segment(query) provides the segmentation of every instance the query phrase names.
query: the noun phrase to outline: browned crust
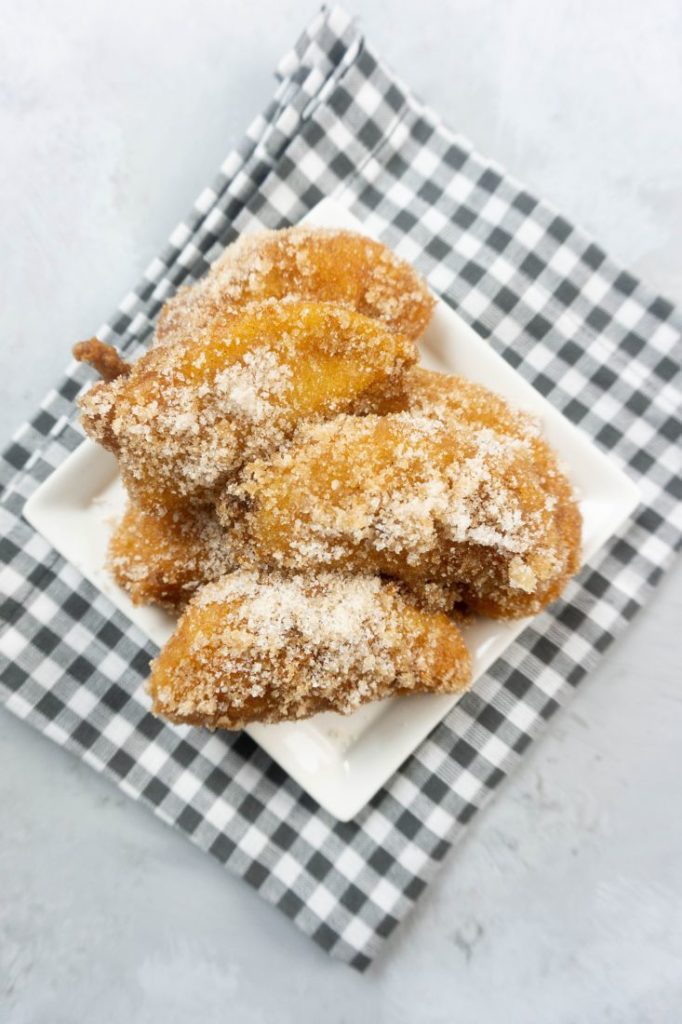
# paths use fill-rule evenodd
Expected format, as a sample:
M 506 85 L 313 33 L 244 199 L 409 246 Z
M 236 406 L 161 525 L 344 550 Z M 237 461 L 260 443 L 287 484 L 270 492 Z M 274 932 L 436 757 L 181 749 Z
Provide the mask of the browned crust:
M 346 305 L 415 340 L 423 334 L 433 311 L 434 299 L 425 283 L 411 266 L 382 244 L 363 235 L 343 230 L 297 227 L 242 236 L 228 248 L 196 284 L 184 287 L 163 306 L 157 325 L 155 344 L 167 344 L 198 336 L 218 313 L 229 318 L 249 303 L 262 300 L 334 302 Z
M 130 373 L 132 366 L 123 359 L 115 347 L 105 343 L 95 337 L 77 343 L 73 346 L 72 353 L 77 361 L 86 363 L 93 367 L 104 382 L 110 382 Z
M 175 722 L 236 730 L 252 722 L 273 722 L 303 719 L 326 710 L 346 714 L 366 703 L 391 696 L 424 693 L 459 693 L 470 684 L 472 662 L 458 627 L 444 614 L 422 610 L 405 598 L 396 586 L 376 578 L 322 572 L 291 577 L 273 573 L 258 575 L 241 570 L 199 590 L 178 623 L 177 630 L 153 664 L 149 685 L 155 712 Z

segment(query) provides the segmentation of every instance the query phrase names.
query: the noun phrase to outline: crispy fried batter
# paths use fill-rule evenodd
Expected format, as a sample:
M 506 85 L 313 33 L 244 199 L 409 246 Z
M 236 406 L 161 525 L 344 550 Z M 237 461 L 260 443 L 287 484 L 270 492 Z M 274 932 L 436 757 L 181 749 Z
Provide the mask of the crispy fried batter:
M 239 547 L 234 530 L 228 532 L 223 529 L 211 508 L 201 508 L 170 512 L 161 517 L 151 516 L 130 503 L 109 542 L 108 567 L 119 585 L 129 592 L 135 604 L 154 603 L 174 611 L 180 610 L 199 587 L 220 577 L 234 568 L 239 557 Z
M 246 303 L 270 298 L 321 301 L 345 304 L 370 317 L 376 318 L 413 340 L 422 334 L 430 318 L 434 302 L 425 284 L 408 264 L 378 242 L 348 231 L 297 227 L 244 236 L 227 248 L 205 277 L 196 284 L 182 288 L 162 309 L 156 331 L 156 342 L 161 344 L 195 338 L 210 326 L 218 313 L 230 316 Z
M 245 523 L 253 553 L 262 565 L 301 572 L 311 567 L 382 573 L 413 585 L 428 582 L 455 589 L 470 608 L 496 618 L 514 618 L 537 612 L 560 593 L 579 561 L 580 517 L 569 484 L 544 440 L 532 433 L 509 436 L 484 427 L 475 429 L 454 417 L 446 422 L 411 412 L 363 417 L 340 416 L 327 423 L 301 426 L 290 449 L 245 467 L 242 484 L 235 485 L 217 510 L 227 524 L 240 498 L 246 506 Z
M 417 369 L 415 344 L 430 319 L 434 299 L 413 269 L 380 244 L 350 232 L 301 227 L 243 237 L 228 249 L 198 284 L 181 289 L 161 311 L 153 349 L 132 365 L 113 348 L 94 338 L 74 346 L 75 358 L 90 363 L 103 377 L 80 401 L 85 431 L 116 455 L 131 501 L 109 544 L 109 570 L 137 603 L 154 602 L 182 614 L 175 632 L 152 666 L 150 685 L 154 711 L 175 722 L 233 729 L 255 722 L 287 722 L 331 710 L 348 714 L 363 704 L 389 696 L 425 692 L 455 693 L 467 688 L 471 673 L 470 658 L 454 619 L 475 612 L 506 620 L 536 613 L 557 596 L 579 565 L 581 518 L 569 483 L 531 417 L 512 409 L 501 397 L 466 379 Z
M 88 340 L 76 343 L 73 347 L 72 354 L 77 361 L 88 363 L 98 372 L 103 381 L 110 382 L 129 373 L 132 366 L 124 360 L 114 346 L 105 343 L 94 337 Z
M 128 376 L 93 386 L 80 401 L 83 424 L 88 434 L 118 456 L 122 478 L 135 503 L 154 514 L 188 505 L 208 503 L 223 484 L 247 460 L 274 450 L 288 438 L 299 420 L 324 418 L 354 409 L 355 403 L 371 394 L 377 398 L 397 387 L 404 369 L 415 361 L 414 347 L 407 338 L 346 307 L 323 303 L 265 303 L 247 308 L 226 327 L 219 319 L 197 342 L 155 348 L 136 362 Z
M 427 692 L 454 693 L 463 690 L 470 680 L 470 658 L 458 629 L 444 614 L 425 612 L 406 602 L 395 587 L 376 578 L 323 572 L 294 577 L 238 571 L 202 588 L 189 604 L 174 635 L 153 664 L 149 686 L 155 712 L 175 722 L 236 730 L 252 722 L 275 722 L 305 718 L 322 711 L 352 712 L 364 703 L 393 695 Z
M 447 422 L 453 419 L 460 420 L 475 429 L 488 428 L 512 437 L 527 437 L 538 434 L 538 426 L 529 414 L 513 408 L 499 395 L 483 386 L 463 377 L 428 370 L 420 366 L 413 366 L 402 376 L 400 390 L 386 396 L 380 407 L 370 410 L 379 414 L 398 412 L 412 412 Z

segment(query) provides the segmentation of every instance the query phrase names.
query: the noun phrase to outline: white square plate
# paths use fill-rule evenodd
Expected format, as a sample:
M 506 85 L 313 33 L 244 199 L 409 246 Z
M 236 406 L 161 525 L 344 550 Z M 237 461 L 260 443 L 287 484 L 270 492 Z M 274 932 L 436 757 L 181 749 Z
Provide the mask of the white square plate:
M 250 726 L 246 731 L 324 808 L 342 821 L 351 820 L 455 704 L 457 696 L 423 695 L 389 700 L 362 708 L 347 718 L 329 712 L 300 723 Z M 584 521 L 583 560 L 589 559 L 622 526 L 638 505 L 639 495 L 633 483 L 573 425 L 557 411 L 447 305 L 440 300 L 422 343 L 422 360 L 428 367 L 463 375 L 500 393 L 513 404 L 539 416 L 546 436 L 563 459 L 577 491 Z M 26 504 L 25 519 L 157 645 L 164 645 L 175 623 L 168 614 L 151 607 L 136 607 L 103 568 L 112 519 L 121 510 L 124 497 L 114 457 L 87 440 L 41 485 Z M 528 620 L 507 623 L 481 619 L 466 628 L 466 639 L 473 655 L 474 680 L 481 676 L 523 630 Z M 325 199 L 305 220 L 317 226 L 342 227 L 361 232 L 365 229 L 344 207 Z

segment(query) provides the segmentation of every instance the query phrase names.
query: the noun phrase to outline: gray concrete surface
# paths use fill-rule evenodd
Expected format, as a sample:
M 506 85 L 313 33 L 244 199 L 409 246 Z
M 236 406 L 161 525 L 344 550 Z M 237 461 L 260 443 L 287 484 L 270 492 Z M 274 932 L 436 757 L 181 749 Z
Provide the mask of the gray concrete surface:
M 603 1024 L 609 1022 L 676 1024 L 682 1017 L 682 698 L 679 629 L 682 613 L 682 567 L 678 565 L 645 611 L 475 825 L 380 963 L 362 978 L 326 957 L 252 892 L 81 764 L 2 712 L 0 717 L 0 1022 L 11 1024 L 235 1022 L 344 1022 Z M 316 9 L 314 2 L 121 1 L 115 5 L 74 0 L 2 0 L 0 47 L 0 237 L 0 440 L 29 415 L 64 364 L 70 342 L 95 330 L 140 273 L 248 122 L 270 97 L 272 66 Z M 592 232 L 618 258 L 676 301 L 682 301 L 682 10 L 676 0 L 589 3 L 576 0 L 490 0 L 422 3 L 374 1 L 356 5 L 372 41 L 414 89 L 479 146 Z

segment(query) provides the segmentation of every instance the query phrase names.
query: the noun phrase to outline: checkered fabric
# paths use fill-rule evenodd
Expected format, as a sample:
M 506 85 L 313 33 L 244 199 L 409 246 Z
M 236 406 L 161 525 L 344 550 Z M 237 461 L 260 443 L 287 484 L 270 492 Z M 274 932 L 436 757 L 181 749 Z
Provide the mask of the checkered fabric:
M 295 222 L 324 197 L 333 195 L 423 273 L 438 292 L 527 379 L 598 443 L 638 483 L 643 503 L 625 531 L 572 582 L 563 599 L 536 620 L 429 737 L 354 822 L 341 824 L 319 809 L 247 736 L 171 727 L 150 715 L 143 687 L 154 646 L 21 519 L 25 499 L 82 440 L 73 403 L 88 374 L 75 363 L 4 454 L 2 465 L 2 698 L 10 710 L 86 761 L 249 882 L 327 951 L 364 970 L 434 875 L 451 846 L 465 835 L 468 822 L 648 597 L 679 545 L 682 533 L 679 372 L 682 320 L 670 303 L 652 293 L 546 203 L 537 199 L 422 106 L 376 56 L 342 10 L 322 11 L 279 67 L 279 85 L 270 105 L 232 155 L 100 334 L 130 352 L 147 342 L 161 303 L 184 281 L 197 277 L 238 233 L 256 224 L 273 228 Z

